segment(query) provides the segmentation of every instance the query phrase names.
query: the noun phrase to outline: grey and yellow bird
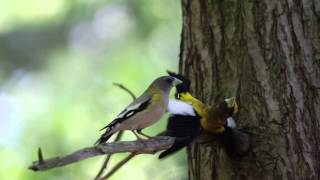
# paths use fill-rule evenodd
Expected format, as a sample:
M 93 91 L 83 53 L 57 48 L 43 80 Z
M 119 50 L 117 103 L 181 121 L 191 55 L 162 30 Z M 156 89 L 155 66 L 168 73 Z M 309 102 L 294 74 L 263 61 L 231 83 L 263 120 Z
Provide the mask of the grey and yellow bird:
M 161 119 L 161 118 L 167 109 L 169 99 L 169 95 L 171 88 L 183 82 L 176 78 L 169 76 L 162 76 L 153 81 L 150 86 L 146 89 L 144 93 L 130 104 L 109 124 L 100 130 L 106 129 L 105 131 L 97 141 L 96 144 L 100 144 L 104 143 L 115 133 L 119 131 L 126 130 L 131 130 L 138 139 L 140 139 L 139 134 L 148 138 L 150 137 L 141 132 L 143 131 L 141 130 L 152 125 Z

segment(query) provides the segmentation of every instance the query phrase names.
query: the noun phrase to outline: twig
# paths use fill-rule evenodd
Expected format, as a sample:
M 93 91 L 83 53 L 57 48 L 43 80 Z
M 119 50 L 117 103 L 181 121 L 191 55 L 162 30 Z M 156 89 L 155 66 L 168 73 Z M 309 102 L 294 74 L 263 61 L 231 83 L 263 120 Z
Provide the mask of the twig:
M 95 180 L 102 180 L 106 179 L 110 177 L 118 170 L 130 160 L 135 156 L 138 154 L 135 153 L 131 153 L 131 154 L 121 161 L 114 166 L 107 174 L 100 178 L 98 177 L 97 179 L 97 176 Z M 157 135 L 158 136 L 164 136 L 167 134 L 164 132 L 162 132 Z
M 106 169 L 109 162 L 111 158 L 112 154 L 108 154 L 106 157 L 106 158 L 103 163 L 98 173 L 95 178 L 95 180 L 98 180 L 103 173 L 105 169 Z M 120 131 L 117 135 L 114 141 L 112 142 L 116 142 L 120 140 L 123 134 L 123 131 Z
M 119 83 L 114 83 L 112 84 L 120 88 L 129 93 L 132 98 L 135 99 L 136 99 L 136 97 L 133 92 L 123 85 Z
M 137 155 L 136 153 L 132 153 L 129 155 L 124 159 L 118 163 L 104 176 L 98 179 L 99 180 L 104 180 L 110 177 L 119 169 L 130 160 Z
M 87 147 L 65 156 L 61 157 L 56 157 L 44 160 L 43 162 L 37 161 L 33 162 L 29 169 L 36 171 L 43 171 L 58 167 L 64 166 L 70 164 L 89 158 L 100 155 L 106 154 L 110 154 L 124 152 L 133 152 L 137 154 L 150 154 L 154 153 L 158 151 L 167 149 L 171 147 L 174 141 L 174 138 L 165 136 L 160 136 L 162 137 L 157 137 L 145 140 L 130 141 L 126 141 L 114 143 L 108 143 L 92 147 Z
M 40 147 L 38 149 L 38 160 L 40 164 L 44 163 L 42 151 Z
M 99 179 L 104 172 L 107 167 L 112 155 L 113 154 L 108 154 L 101 167 L 95 178 L 95 180 Z M 123 85 L 119 83 L 114 83 L 112 84 L 120 88 L 128 93 L 132 98 L 134 101 L 136 98 L 136 97 L 133 92 Z M 112 142 L 116 142 L 120 140 L 123 134 L 123 131 L 120 131 L 117 135 L 114 141 Z

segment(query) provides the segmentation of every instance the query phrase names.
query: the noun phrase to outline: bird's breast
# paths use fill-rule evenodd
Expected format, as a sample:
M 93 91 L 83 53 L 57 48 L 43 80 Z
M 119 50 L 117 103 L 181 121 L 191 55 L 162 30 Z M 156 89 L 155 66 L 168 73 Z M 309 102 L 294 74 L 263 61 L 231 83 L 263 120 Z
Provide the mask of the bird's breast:
M 165 108 L 164 108 L 160 105 L 156 105 L 152 108 L 153 110 L 142 118 L 137 125 L 138 127 L 135 129 L 143 129 L 154 124 L 155 123 L 159 120 L 160 120 L 163 115 L 165 112 Z

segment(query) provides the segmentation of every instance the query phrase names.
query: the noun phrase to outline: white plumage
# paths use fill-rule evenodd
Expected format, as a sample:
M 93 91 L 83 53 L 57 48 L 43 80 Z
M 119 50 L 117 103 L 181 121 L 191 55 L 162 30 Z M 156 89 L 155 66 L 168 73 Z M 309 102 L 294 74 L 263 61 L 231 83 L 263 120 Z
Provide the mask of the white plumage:
M 172 99 L 170 99 L 168 105 L 168 111 L 171 115 L 172 114 L 187 115 L 196 116 L 195 112 L 193 108 L 190 104 L 187 104 L 187 103 L 180 100 Z
M 235 120 L 231 117 L 228 117 L 227 120 L 227 126 L 233 129 L 236 128 L 236 124 Z

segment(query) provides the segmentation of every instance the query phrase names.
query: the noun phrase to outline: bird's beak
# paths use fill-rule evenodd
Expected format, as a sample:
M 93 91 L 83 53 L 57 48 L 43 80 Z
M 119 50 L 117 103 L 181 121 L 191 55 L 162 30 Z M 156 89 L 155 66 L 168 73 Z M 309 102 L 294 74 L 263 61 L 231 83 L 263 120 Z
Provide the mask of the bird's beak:
M 225 99 L 226 104 L 227 102 L 227 107 L 230 108 L 232 108 L 234 104 L 234 100 L 235 98 L 234 97 L 230 97 L 230 98 Z
M 234 97 L 229 98 L 225 99 L 225 101 L 227 104 L 228 108 L 233 108 L 234 110 L 233 109 L 233 114 L 236 114 L 238 111 L 238 106 L 236 100 L 236 98 Z
M 229 98 L 225 99 L 225 101 L 227 104 L 228 108 L 233 108 L 233 114 L 236 114 L 238 111 L 238 105 L 236 101 L 236 98 L 234 97 Z
M 173 86 L 176 86 L 183 83 L 182 81 L 176 78 L 174 78 L 173 82 Z
M 235 99 L 234 100 L 233 105 L 234 109 L 233 114 L 236 114 L 238 111 L 238 105 Z

